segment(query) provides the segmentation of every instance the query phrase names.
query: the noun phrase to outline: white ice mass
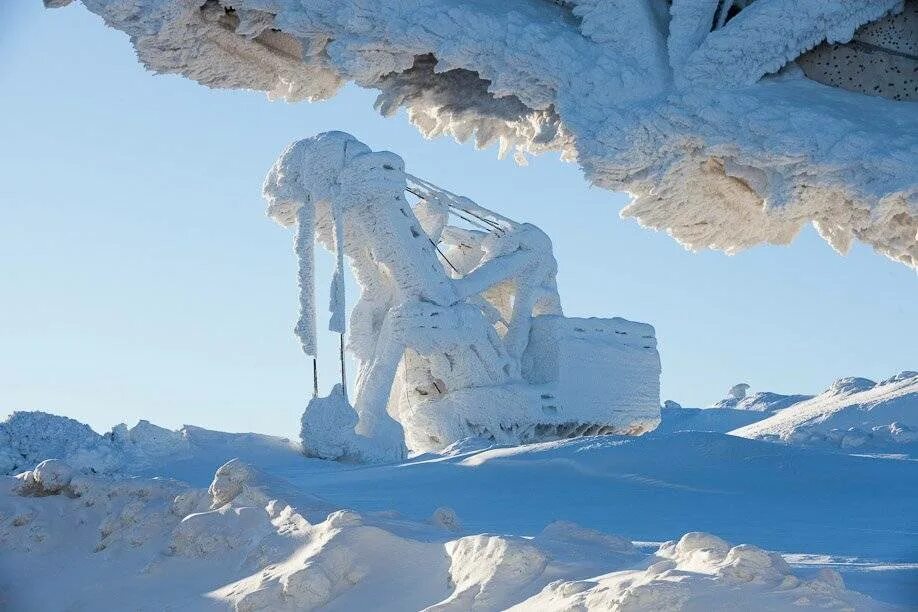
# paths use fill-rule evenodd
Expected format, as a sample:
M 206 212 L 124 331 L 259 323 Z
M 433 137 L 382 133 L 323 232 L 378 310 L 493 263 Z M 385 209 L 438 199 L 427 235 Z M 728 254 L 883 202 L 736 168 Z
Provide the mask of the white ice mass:
M 290 101 L 328 99 L 347 81 L 380 91 L 376 106 L 385 116 L 405 107 L 410 120 L 427 136 L 446 134 L 484 146 L 499 141 L 501 153 L 514 149 L 517 157 L 556 150 L 581 166 L 589 182 L 634 196 L 622 214 L 652 228 L 665 230 L 689 249 L 714 248 L 731 253 L 760 243 L 787 244 L 809 222 L 836 249 L 844 253 L 855 239 L 906 265 L 918 268 L 918 113 L 916 107 L 918 0 L 518 0 L 511 2 L 428 0 L 83 0 L 83 5 L 129 35 L 141 61 L 153 71 L 182 74 L 211 87 L 256 89 Z M 68 0 L 45 0 L 50 7 L 68 4 Z
M 303 417 L 302 440 L 307 453 L 316 457 L 362 461 L 400 461 L 407 453 L 439 450 L 466 438 L 477 437 L 492 443 L 512 444 L 579 435 L 646 432 L 658 423 L 660 363 L 653 326 L 619 319 L 563 317 L 551 240 L 535 225 L 520 223 L 406 173 L 403 160 L 391 152 L 376 152 L 344 132 L 329 132 L 291 144 L 271 169 L 263 187 L 269 216 L 282 225 L 295 227 L 295 250 L 299 263 L 300 315 L 295 331 L 306 354 L 316 357 L 313 238 L 337 254 L 338 262 L 333 278 L 330 329 L 343 334 L 345 313 L 342 265 L 346 254 L 361 292 L 351 314 L 347 347 L 358 361 L 353 408 L 345 394 L 345 380 L 327 397 L 313 399 Z M 412 207 L 407 192 L 418 200 Z

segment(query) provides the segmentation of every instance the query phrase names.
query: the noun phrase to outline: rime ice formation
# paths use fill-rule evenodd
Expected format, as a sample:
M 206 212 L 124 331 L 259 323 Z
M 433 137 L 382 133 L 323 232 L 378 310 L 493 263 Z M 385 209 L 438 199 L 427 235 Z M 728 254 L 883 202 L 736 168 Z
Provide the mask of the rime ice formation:
M 177 431 L 166 429 L 142 420 L 131 428 L 122 423 L 103 435 L 98 434 L 87 425 L 66 417 L 40 412 L 17 412 L 0 422 L 0 475 L 23 472 L 46 458 L 61 459 L 77 470 L 100 474 L 137 473 L 172 463 L 191 462 L 202 454 L 231 452 L 238 457 L 243 447 L 252 450 L 254 457 L 280 451 L 296 452 L 299 446 L 286 440 L 255 434 L 233 434 L 209 431 L 198 427 L 186 426 Z
M 82 0 L 85 6 L 130 36 L 141 61 L 153 71 L 182 74 L 212 87 L 256 89 L 286 100 L 329 98 L 348 80 L 380 91 L 376 106 L 386 116 L 406 107 L 410 120 L 427 136 L 446 134 L 484 146 L 499 141 L 501 153 L 515 149 L 517 156 L 554 150 L 579 163 L 591 183 L 634 195 L 622 214 L 646 226 L 666 231 L 689 249 L 715 248 L 731 253 L 762 243 L 788 244 L 808 222 L 840 253 L 858 239 L 907 266 L 918 267 L 918 113 L 914 104 L 916 59 L 914 31 L 916 0 L 520 0 L 511 4 L 442 0 L 362 2 L 351 0 Z M 45 0 L 54 7 L 66 1 Z
M 438 450 L 466 437 L 481 437 L 500 444 L 593 433 L 642 432 L 658 422 L 660 364 L 653 327 L 620 319 L 573 319 L 563 317 L 555 279 L 557 268 L 550 239 L 535 225 L 519 223 L 405 173 L 403 160 L 391 152 L 374 152 L 345 132 L 329 132 L 290 145 L 271 170 L 263 187 L 270 217 L 285 227 L 295 227 L 295 249 L 299 260 L 300 318 L 295 330 L 306 353 L 315 356 L 314 277 L 311 236 L 338 255 L 332 286 L 330 330 L 344 333 L 343 261 L 346 254 L 362 291 L 351 315 L 348 348 L 359 362 L 353 408 L 340 384 L 326 397 L 313 399 L 301 421 L 304 451 L 318 457 L 368 461 L 400 460 L 408 451 Z M 413 207 L 406 198 L 406 191 L 418 200 Z
M 738 401 L 744 399 L 748 390 L 750 386 L 746 383 L 738 383 L 732 387 L 728 392 L 729 396 Z

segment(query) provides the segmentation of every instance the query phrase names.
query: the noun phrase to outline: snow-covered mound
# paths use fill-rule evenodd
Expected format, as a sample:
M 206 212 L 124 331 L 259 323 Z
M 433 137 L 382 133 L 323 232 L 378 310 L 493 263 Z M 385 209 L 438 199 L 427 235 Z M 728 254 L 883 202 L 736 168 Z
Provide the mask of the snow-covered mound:
M 412 523 L 391 514 L 365 515 L 341 509 L 312 524 L 300 510 L 277 498 L 258 469 L 234 459 L 218 469 L 207 491 L 174 480 L 110 477 L 78 473 L 62 461 L 48 460 L 16 477 L 0 477 L 0 606 L 9 609 L 107 609 L 114 604 L 136 610 L 184 609 L 289 610 L 500 610 L 510 608 L 544 610 L 728 609 L 742 604 L 745 609 L 882 609 L 884 605 L 846 589 L 840 574 L 828 569 L 811 578 L 800 577 L 780 556 L 749 545 L 735 546 L 706 533 L 689 533 L 647 555 L 627 540 L 564 522 L 553 522 L 533 538 L 485 534 L 457 535 L 458 520 L 449 509 L 439 509 L 427 523 Z
M 510 4 L 456 0 L 395 1 L 315 0 L 83 0 L 83 5 L 129 35 L 141 61 L 153 71 L 182 74 L 212 87 L 253 89 L 290 100 L 330 98 L 347 81 L 381 91 L 375 106 L 386 116 L 406 107 L 409 119 L 428 137 L 446 134 L 484 146 L 499 141 L 502 153 L 515 149 L 518 155 L 560 150 L 567 159 L 577 161 L 591 183 L 635 196 L 623 215 L 670 234 L 690 249 L 715 248 L 731 253 L 761 243 L 788 244 L 808 222 L 836 249 L 844 253 L 855 239 L 908 266 L 918 266 L 918 194 L 914 169 L 918 160 L 918 118 L 914 101 L 914 29 L 917 0 L 808 0 L 672 0 L 518 0 Z M 64 6 L 70 0 L 45 0 L 48 6 Z
M 397 610 L 429 607 L 494 609 L 519 604 L 535 609 L 569 609 L 581 604 L 598 608 L 658 607 L 667 601 L 683 601 L 682 609 L 733 608 L 740 596 L 752 607 L 786 608 L 795 602 L 879 610 L 880 605 L 842 589 L 830 568 L 841 571 L 848 588 L 891 602 L 918 604 L 912 589 L 918 566 L 909 537 L 914 528 L 918 463 L 852 456 L 711 433 L 684 433 L 589 437 L 511 448 L 483 448 L 480 441 L 463 441 L 443 455 L 424 455 L 401 464 L 356 467 L 308 458 L 286 440 L 250 434 L 230 434 L 188 427 L 156 436 L 186 440 L 179 452 L 158 452 L 154 444 L 130 453 L 73 420 L 37 413 L 18 413 L 10 422 L 19 424 L 0 448 L 20 458 L 25 450 L 42 457 L 21 468 L 20 476 L 0 479 L 0 609 L 102 609 L 114 602 L 130 602 L 130 609 L 281 608 L 360 609 L 383 602 Z M 681 534 L 702 530 L 759 547 L 732 547 L 711 536 Z M 103 457 L 110 471 L 94 473 L 89 457 Z M 793 569 L 760 549 L 781 550 Z M 65 439 L 82 430 L 83 442 L 68 446 Z M 609 533 L 622 533 L 646 543 L 633 543 Z M 47 589 L 49 575 L 60 588 Z
M 786 408 L 767 418 L 732 431 L 731 435 L 809 445 L 826 445 L 849 449 L 884 452 L 899 452 L 918 446 L 918 372 L 903 372 L 879 383 L 861 378 L 844 378 L 837 381 L 824 393 Z
M 102 436 L 87 425 L 67 417 L 37 412 L 15 412 L 0 424 L 0 475 L 20 473 L 46 458 L 61 459 L 76 469 L 98 473 L 145 473 L 176 464 L 183 464 L 192 467 L 203 460 L 206 464 L 203 470 L 213 472 L 213 457 L 231 454 L 257 460 L 266 455 L 281 453 L 297 454 L 300 447 L 285 439 L 255 434 L 236 434 L 210 431 L 188 425 L 177 431 L 166 429 L 142 420 L 131 428 L 121 424 Z
M 720 400 L 714 403 L 710 408 L 731 409 L 764 412 L 770 413 L 778 411 L 798 403 L 812 398 L 812 395 L 785 395 L 772 392 L 756 392 L 752 394 L 747 394 L 749 385 L 745 383 L 739 383 L 730 389 L 726 398 Z

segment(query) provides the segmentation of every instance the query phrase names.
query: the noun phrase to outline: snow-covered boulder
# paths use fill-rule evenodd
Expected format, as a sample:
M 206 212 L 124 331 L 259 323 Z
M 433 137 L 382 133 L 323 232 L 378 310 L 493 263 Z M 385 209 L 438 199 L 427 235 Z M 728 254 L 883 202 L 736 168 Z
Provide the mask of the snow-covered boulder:
M 41 487 L 42 491 L 48 494 L 54 494 L 59 492 L 65 487 L 69 485 L 73 477 L 73 469 L 68 465 L 62 461 L 55 459 L 48 459 L 38 464 L 32 471 L 32 476 L 35 482 Z
M 74 473 L 73 469 L 64 462 L 56 459 L 48 459 L 41 462 L 32 470 L 25 471 L 15 477 L 21 482 L 16 489 L 20 495 L 29 496 L 41 496 L 58 494 L 71 483 Z
M 238 459 L 233 459 L 218 468 L 208 489 L 208 493 L 211 497 L 211 509 L 218 509 L 228 504 L 265 507 L 270 500 L 267 490 L 267 478 L 258 470 L 244 463 Z

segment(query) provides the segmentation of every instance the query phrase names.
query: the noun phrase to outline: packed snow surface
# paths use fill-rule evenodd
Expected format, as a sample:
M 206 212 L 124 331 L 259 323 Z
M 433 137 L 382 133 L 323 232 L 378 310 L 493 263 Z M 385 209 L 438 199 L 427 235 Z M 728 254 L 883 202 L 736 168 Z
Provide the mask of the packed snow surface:
M 0 607 L 15 609 L 104 609 L 116 602 L 130 609 L 347 610 L 477 609 L 586 610 L 837 609 L 878 610 L 918 604 L 916 551 L 918 462 L 854 456 L 702 432 L 590 437 L 518 447 L 488 448 L 470 442 L 398 464 L 357 466 L 306 458 L 287 440 L 249 434 L 227 434 L 188 427 L 175 433 L 147 424 L 99 435 L 71 419 L 39 413 L 17 413 L 2 424 L 4 452 L 17 459 L 16 476 L 0 476 Z
M 401 108 L 426 137 L 446 134 L 484 146 L 496 142 L 522 160 L 526 154 L 557 151 L 580 164 L 589 182 L 634 196 L 622 214 L 650 228 L 665 230 L 689 249 L 715 248 L 731 253 L 762 243 L 787 244 L 809 222 L 840 253 L 858 239 L 907 266 L 918 267 L 918 114 L 914 103 L 916 58 L 914 31 L 916 0 L 671 0 L 521 0 L 511 3 L 452 0 L 120 0 L 83 0 L 83 5 L 129 35 L 141 61 L 156 72 L 179 73 L 212 87 L 256 89 L 289 101 L 329 99 L 347 81 L 381 91 L 375 106 L 386 116 Z M 45 0 L 50 7 L 67 4 L 68 0 Z

